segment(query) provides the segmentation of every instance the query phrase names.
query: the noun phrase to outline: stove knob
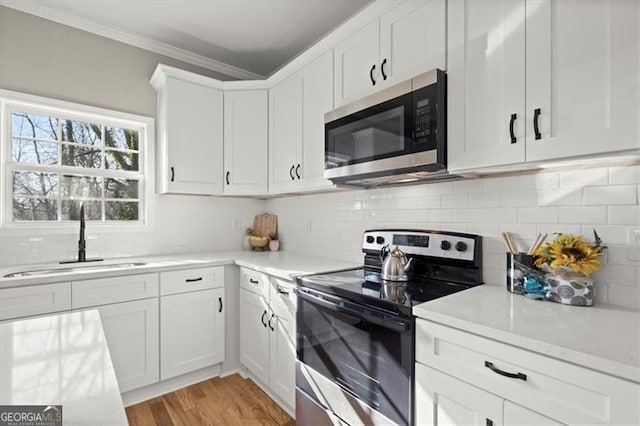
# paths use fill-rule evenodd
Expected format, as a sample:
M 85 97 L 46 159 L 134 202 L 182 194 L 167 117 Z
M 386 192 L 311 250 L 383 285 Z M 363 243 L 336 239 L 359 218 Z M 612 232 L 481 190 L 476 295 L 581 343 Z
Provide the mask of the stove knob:
M 445 240 L 443 240 L 440 245 L 440 248 L 445 251 L 450 249 L 451 247 L 451 243 L 449 241 Z
M 366 237 L 366 242 L 370 244 L 374 243 L 375 240 L 373 236 L 370 235 Z
M 379 244 L 384 244 L 385 240 L 384 237 L 380 236 L 376 237 L 376 243 Z
M 460 241 L 456 243 L 455 248 L 457 251 L 462 252 L 466 251 L 467 247 L 467 244 L 461 241 Z

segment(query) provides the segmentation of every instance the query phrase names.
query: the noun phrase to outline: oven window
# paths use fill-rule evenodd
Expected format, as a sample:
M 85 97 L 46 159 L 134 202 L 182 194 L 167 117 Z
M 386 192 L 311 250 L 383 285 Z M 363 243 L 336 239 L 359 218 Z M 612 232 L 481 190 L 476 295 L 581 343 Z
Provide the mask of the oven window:
M 298 359 L 318 372 L 328 378 L 392 420 L 402 424 L 407 424 L 410 418 L 411 382 L 413 363 L 413 331 L 399 332 L 367 322 L 355 316 L 326 309 L 306 300 L 298 299 Z
M 411 99 L 410 96 L 403 96 L 388 102 L 345 117 L 327 124 L 326 129 L 326 161 L 325 168 L 332 168 L 386 158 L 411 152 L 412 143 L 411 124 L 407 122 L 411 115 L 410 106 L 406 101 Z

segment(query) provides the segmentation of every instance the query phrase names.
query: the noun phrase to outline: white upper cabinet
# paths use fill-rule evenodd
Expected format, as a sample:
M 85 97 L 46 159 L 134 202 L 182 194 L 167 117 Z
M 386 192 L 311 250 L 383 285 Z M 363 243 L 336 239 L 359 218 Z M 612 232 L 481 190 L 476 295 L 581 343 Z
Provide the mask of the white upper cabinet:
M 640 116 L 640 2 L 633 0 L 587 0 L 578 2 L 542 0 L 451 0 L 448 4 L 448 163 L 451 172 L 638 149 L 640 142 L 639 124 Z
M 363 97 L 380 89 L 434 68 L 446 69 L 446 2 L 442 0 L 403 1 L 363 28 L 334 48 L 334 70 L 335 80 L 334 89 L 336 106 L 340 106 Z
M 640 2 L 636 0 L 592 0 L 574 1 L 528 0 L 527 5 L 527 36 L 526 41 L 527 63 L 527 113 L 528 117 L 526 159 L 532 161 L 618 151 L 640 148 L 640 134 L 638 130 L 640 115 Z M 535 122 L 537 117 L 539 139 L 536 135 Z
M 244 90 L 240 91 L 226 91 L 224 95 L 224 195 L 250 195 L 263 194 L 267 192 L 267 176 L 268 118 L 268 90 Z
M 269 192 L 274 193 L 309 190 L 330 187 L 331 183 L 323 178 L 324 168 L 324 113 L 333 109 L 332 82 L 332 52 L 327 52 L 270 90 L 269 99 L 269 114 L 270 122 L 269 131 L 270 171 Z
M 163 193 L 201 194 L 208 195 L 222 193 L 223 117 L 223 93 L 221 88 L 216 87 L 220 82 L 195 74 L 159 64 L 150 82 L 158 93 L 158 145 L 157 158 L 158 192 Z
M 270 90 L 269 99 L 269 113 L 270 119 L 269 134 L 270 160 L 269 165 L 270 171 L 269 192 L 285 192 L 298 186 L 296 181 L 301 178 L 300 172 L 301 166 L 300 155 L 302 140 L 302 73 L 298 72 Z
M 473 0 L 464 1 L 456 0 L 449 3 L 448 78 L 448 166 L 450 170 L 468 169 L 481 165 L 488 166 L 523 162 L 525 158 L 525 91 L 525 0 L 503 0 L 499 1 Z

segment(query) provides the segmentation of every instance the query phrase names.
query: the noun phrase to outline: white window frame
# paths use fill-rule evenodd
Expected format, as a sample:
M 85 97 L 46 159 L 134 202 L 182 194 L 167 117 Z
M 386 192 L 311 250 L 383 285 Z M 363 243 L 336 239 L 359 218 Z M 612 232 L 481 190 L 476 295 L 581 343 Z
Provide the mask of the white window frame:
M 12 127 L 11 114 L 15 111 L 24 111 L 49 116 L 63 117 L 67 119 L 89 122 L 96 122 L 102 125 L 131 129 L 139 131 L 139 217 L 138 221 L 92 221 L 87 224 L 94 232 L 122 232 L 151 230 L 153 225 L 154 171 L 155 122 L 153 118 L 149 117 L 32 95 L 0 89 L 0 171 L 2 178 L 2 185 L 0 185 L 0 228 L 3 234 L 24 234 L 46 230 L 52 233 L 67 233 L 70 228 L 77 229 L 78 225 L 75 221 L 13 221 L 12 174 L 16 168 L 20 168 L 21 164 L 12 162 Z M 98 169 L 90 171 L 92 175 L 102 176 L 109 173 Z M 60 166 L 53 166 L 50 171 L 59 172 L 64 171 Z M 68 174 L 75 174 L 70 169 Z

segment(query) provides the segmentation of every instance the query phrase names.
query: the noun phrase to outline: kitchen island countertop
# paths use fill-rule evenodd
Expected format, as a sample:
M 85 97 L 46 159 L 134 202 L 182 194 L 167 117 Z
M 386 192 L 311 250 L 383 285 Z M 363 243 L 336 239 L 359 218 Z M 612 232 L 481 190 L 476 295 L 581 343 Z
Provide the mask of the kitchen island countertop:
M 573 363 L 635 382 L 640 384 L 640 312 L 611 305 L 597 304 L 592 307 L 573 306 L 534 300 L 507 292 L 502 286 L 483 285 L 421 304 L 414 308 L 414 313 L 418 317 L 565 361 Z
M 0 405 L 62 405 L 62 419 L 64 425 L 96 425 L 101 424 L 124 425 L 128 423 L 98 311 L 91 310 L 4 323 L 0 325 L 0 359 L 2 374 L 0 380 Z

